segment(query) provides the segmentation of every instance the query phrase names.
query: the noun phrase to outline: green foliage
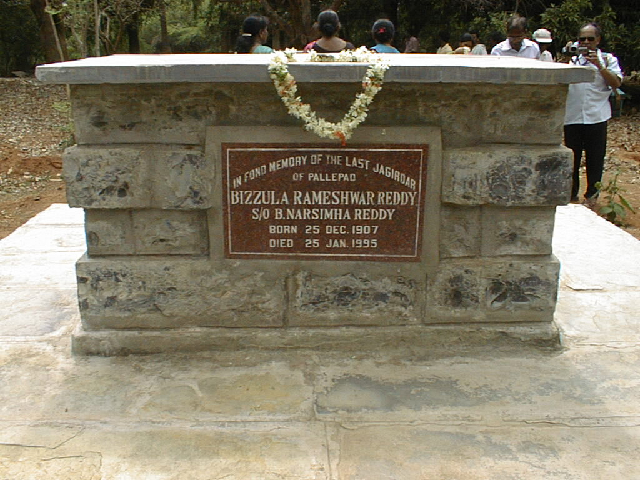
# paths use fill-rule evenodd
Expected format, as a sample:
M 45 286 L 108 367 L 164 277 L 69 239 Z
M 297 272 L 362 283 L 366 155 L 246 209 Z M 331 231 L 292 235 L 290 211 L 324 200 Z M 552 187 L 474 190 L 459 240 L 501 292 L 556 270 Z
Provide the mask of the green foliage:
M 621 26 L 622 39 L 619 42 L 618 47 L 616 52 L 623 66 L 627 71 L 627 72 L 640 70 L 640 23 L 636 23 L 628 26 L 623 24 Z
M 640 12 L 627 6 L 616 5 L 615 9 L 609 0 L 566 0 L 558 5 L 552 4 L 541 14 L 539 25 L 550 30 L 554 36 L 554 41 L 558 50 L 568 42 L 576 39 L 579 29 L 583 24 L 593 21 L 600 25 L 603 32 L 603 38 L 600 46 L 606 51 L 614 52 L 619 59 L 623 70 L 629 71 L 640 69 Z
M 640 70 L 640 10 L 626 0 L 518 0 L 514 2 L 499 0 L 351 0 L 343 0 L 339 12 L 342 23 L 342 36 L 357 45 L 372 45 L 370 29 L 375 20 L 385 15 L 385 8 L 397 16 L 395 45 L 402 49 L 405 38 L 414 34 L 420 39 L 422 51 L 434 52 L 439 45 L 438 32 L 449 31 L 452 45 L 456 45 L 460 34 L 472 30 L 478 31 L 485 44 L 491 32 L 504 33 L 506 20 L 514 8 L 528 17 L 531 30 L 542 27 L 552 31 L 556 51 L 575 38 L 580 26 L 586 22 L 594 20 L 600 23 L 604 33 L 604 50 L 615 52 L 625 70 Z M 51 8 L 65 19 L 68 46 L 72 59 L 96 54 L 96 41 L 101 55 L 126 51 L 132 26 L 140 25 L 141 52 L 148 53 L 156 52 L 160 43 L 160 20 L 161 4 L 156 0 L 99 0 L 100 36 L 96 38 L 95 0 L 50 0 Z M 267 14 L 263 0 L 164 0 L 167 30 L 173 52 L 225 52 L 232 51 L 243 20 L 249 13 Z M 39 31 L 29 8 L 29 0 L 0 0 L 0 75 L 15 70 L 30 70 L 41 55 L 39 45 Z M 300 44 L 300 37 L 308 34 L 308 25 L 295 37 L 272 18 L 270 43 L 279 48 Z M 284 22 L 292 22 L 294 0 L 266 0 Z M 311 0 L 311 22 L 331 0 Z
M 207 35 L 211 39 L 212 47 L 214 52 L 228 52 L 233 51 L 236 38 L 239 34 L 244 18 L 253 13 L 263 13 L 258 1 L 253 0 L 242 2 L 221 2 L 213 0 L 208 0 L 202 9 L 204 10 L 203 19 Z
M 607 2 L 616 13 L 616 17 L 620 35 L 615 46 L 615 52 L 620 60 L 623 67 L 628 73 L 635 70 L 640 70 L 640 8 L 638 8 L 637 2 L 631 2 L 627 0 L 607 0 Z
M 600 193 L 605 193 L 605 203 L 599 209 L 600 214 L 612 223 L 622 227 L 628 210 L 635 215 L 636 212 L 626 199 L 620 193 L 627 191 L 617 184 L 620 171 L 616 171 L 612 179 L 604 186 L 600 181 L 595 184 Z
M 173 53 L 196 53 L 200 52 L 211 51 L 213 47 L 212 43 L 203 30 L 201 26 L 190 26 L 174 25 L 169 28 L 169 34 Z
M 606 50 L 614 52 L 619 59 L 622 68 L 628 73 L 635 70 L 640 70 L 640 24 L 630 25 L 620 24 L 612 26 L 610 30 L 605 30 L 607 34 Z
M 52 108 L 57 111 L 64 114 L 70 115 L 71 109 L 71 105 L 69 101 L 58 101 L 60 102 L 55 102 L 52 104 Z
M 603 40 L 601 46 L 604 49 L 608 51 L 615 51 L 624 37 L 626 28 L 618 24 L 617 15 L 610 6 L 609 4 L 605 4 L 600 14 L 594 17 L 594 21 L 600 26 L 603 32 Z
M 71 113 L 71 103 L 68 101 L 62 101 L 58 102 L 54 102 L 52 105 L 53 109 L 65 115 L 68 119 L 68 123 L 59 129 L 67 134 L 67 137 L 61 141 L 60 140 L 59 146 L 63 148 L 67 148 L 76 144 L 75 137 L 75 131 L 73 119 Z
M 209 32 L 202 3 L 183 0 L 165 0 L 165 7 L 167 19 L 167 28 L 172 53 L 189 53 L 212 52 L 216 51 L 213 39 Z M 160 18 L 158 12 L 152 12 L 145 16 L 140 29 L 141 49 L 142 53 L 158 53 L 160 48 Z
M 346 1 L 343 5 L 339 12 L 340 18 L 342 25 L 341 32 L 341 36 L 349 40 L 356 46 L 366 45 L 372 47 L 375 43 L 372 38 L 371 29 L 374 22 L 381 16 L 383 8 L 381 0 L 373 0 L 364 4 L 353 1 Z M 397 46 L 399 39 L 397 34 L 394 42 Z
M 71 59 L 84 58 L 95 52 L 94 11 L 93 0 L 66 0 L 59 10 L 63 16 L 65 23 L 68 27 L 69 31 L 67 42 L 68 52 Z
M 491 13 L 483 17 L 475 17 L 471 22 L 469 26 L 469 30 L 476 30 L 487 35 L 493 32 L 499 32 L 504 33 L 505 31 L 507 21 L 510 15 L 508 12 L 500 11 Z
M 28 0 L 0 0 L 0 76 L 7 76 L 13 71 L 32 71 L 36 62 L 41 59 L 41 52 L 38 27 L 30 10 Z
M 568 42 L 575 40 L 581 26 L 587 21 L 592 5 L 591 0 L 566 0 L 558 5 L 551 4 L 540 17 L 540 25 L 545 28 L 551 31 L 558 50 Z
M 503 11 L 491 13 L 483 17 L 476 17 L 469 23 L 468 31 L 474 31 L 478 32 L 479 36 L 483 43 L 488 41 L 490 35 L 495 32 L 498 32 L 506 35 L 505 30 L 507 21 L 510 16 L 510 13 Z

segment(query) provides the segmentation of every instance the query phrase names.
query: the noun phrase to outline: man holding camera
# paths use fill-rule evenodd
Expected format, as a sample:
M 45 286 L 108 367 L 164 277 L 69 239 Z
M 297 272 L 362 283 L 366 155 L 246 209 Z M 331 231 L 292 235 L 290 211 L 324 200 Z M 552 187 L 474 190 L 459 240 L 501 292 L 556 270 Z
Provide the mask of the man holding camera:
M 622 82 L 622 73 L 616 56 L 601 51 L 598 47 L 601 40 L 601 28 L 593 22 L 581 27 L 577 45 L 569 45 L 564 48 L 574 54 L 569 63 L 590 68 L 596 72 L 594 80 L 590 83 L 573 84 L 569 86 L 564 124 L 565 145 L 574 151 L 574 168 L 571 201 L 578 201 L 581 156 L 584 150 L 586 161 L 587 187 L 584 196 L 586 206 L 594 207 L 597 200 L 598 192 L 595 185 L 602 177 L 606 150 L 607 122 L 611 115 L 609 99 L 612 89 L 618 88 Z

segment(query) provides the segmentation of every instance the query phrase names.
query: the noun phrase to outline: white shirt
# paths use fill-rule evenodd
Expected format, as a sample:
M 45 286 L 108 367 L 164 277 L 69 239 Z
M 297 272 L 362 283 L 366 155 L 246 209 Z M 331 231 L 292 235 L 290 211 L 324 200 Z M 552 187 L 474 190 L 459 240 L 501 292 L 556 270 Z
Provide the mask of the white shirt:
M 438 48 L 436 53 L 439 54 L 449 54 L 453 52 L 453 50 L 449 43 L 447 43 L 443 46 Z
M 476 44 L 471 51 L 472 56 L 473 55 L 487 55 L 487 51 L 486 48 L 484 44 Z
M 552 54 L 548 51 L 544 51 L 540 53 L 540 55 L 539 60 L 542 61 L 549 62 L 554 62 Z
M 540 52 L 538 44 L 526 38 L 523 40 L 519 51 L 514 50 L 511 46 L 509 39 L 506 40 L 494 46 L 491 51 L 491 55 L 504 56 L 514 56 L 526 58 L 538 59 Z
M 572 64 L 590 68 L 596 71 L 594 82 L 588 83 L 570 84 L 568 92 L 564 124 L 594 124 L 603 122 L 611 118 L 611 110 L 609 99 L 612 90 L 598 71 L 596 66 L 581 55 L 570 60 Z M 622 79 L 623 75 L 617 59 L 614 55 L 602 52 L 597 50 L 602 65 Z

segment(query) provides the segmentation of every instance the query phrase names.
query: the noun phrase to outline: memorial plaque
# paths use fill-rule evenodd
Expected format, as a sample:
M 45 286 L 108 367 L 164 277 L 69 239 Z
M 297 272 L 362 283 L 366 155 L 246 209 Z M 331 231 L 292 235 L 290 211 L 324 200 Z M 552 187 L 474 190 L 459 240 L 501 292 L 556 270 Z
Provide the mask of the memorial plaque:
M 258 258 L 299 260 L 420 261 L 428 152 L 428 145 L 398 145 L 336 146 L 301 144 L 229 144 L 222 144 L 223 208 L 225 227 L 225 254 L 227 258 Z

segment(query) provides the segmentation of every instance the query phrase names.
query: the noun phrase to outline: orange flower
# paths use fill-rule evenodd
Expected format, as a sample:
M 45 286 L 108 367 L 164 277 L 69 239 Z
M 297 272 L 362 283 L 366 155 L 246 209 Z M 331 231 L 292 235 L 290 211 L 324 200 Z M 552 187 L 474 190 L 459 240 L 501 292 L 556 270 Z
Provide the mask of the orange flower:
M 339 131 L 337 131 L 333 134 L 341 140 L 341 146 L 345 147 L 346 145 L 346 138 L 343 132 Z

